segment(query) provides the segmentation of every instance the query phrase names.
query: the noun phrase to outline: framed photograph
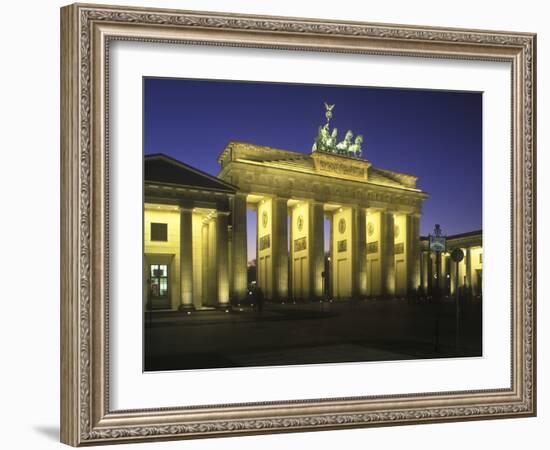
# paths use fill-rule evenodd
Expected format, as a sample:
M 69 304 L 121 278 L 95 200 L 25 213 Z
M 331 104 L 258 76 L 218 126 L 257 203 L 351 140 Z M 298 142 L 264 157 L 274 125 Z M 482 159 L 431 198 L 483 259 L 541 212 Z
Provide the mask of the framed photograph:
M 61 9 L 61 233 L 61 441 L 74 446 L 100 444 L 531 416 L 536 415 L 535 256 L 536 35 L 529 33 L 457 29 L 74 4 Z

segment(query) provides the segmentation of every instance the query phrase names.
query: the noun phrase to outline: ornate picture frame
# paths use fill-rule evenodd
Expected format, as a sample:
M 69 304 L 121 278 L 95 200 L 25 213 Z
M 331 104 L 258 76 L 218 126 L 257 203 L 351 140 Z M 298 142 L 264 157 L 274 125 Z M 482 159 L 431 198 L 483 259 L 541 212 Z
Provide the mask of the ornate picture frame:
M 321 430 L 375 426 L 534 416 L 536 412 L 536 159 L 536 35 L 529 33 L 439 28 L 216 13 L 75 4 L 61 9 L 61 363 L 61 441 L 73 446 L 159 440 Z M 109 157 L 108 65 L 110 44 L 117 40 L 167 43 L 200 43 L 204 45 L 452 59 L 468 61 L 504 61 L 511 64 L 512 134 L 511 215 L 511 384 L 508 388 L 379 396 L 282 401 L 218 405 L 115 411 L 110 407 L 109 370 Z

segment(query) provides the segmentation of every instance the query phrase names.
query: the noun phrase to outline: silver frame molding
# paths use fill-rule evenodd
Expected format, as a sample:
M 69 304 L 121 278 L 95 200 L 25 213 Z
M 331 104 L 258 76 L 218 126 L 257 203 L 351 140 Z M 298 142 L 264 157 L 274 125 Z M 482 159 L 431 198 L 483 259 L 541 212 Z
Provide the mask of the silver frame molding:
M 321 430 L 359 427 L 534 416 L 536 412 L 536 193 L 535 144 L 536 35 L 530 33 L 440 28 L 217 13 L 76 4 L 61 8 L 61 433 L 62 442 L 75 446 L 142 441 Z M 512 149 L 512 235 L 512 324 L 511 387 L 507 389 L 312 400 L 123 411 L 113 411 L 109 408 L 108 369 L 108 210 L 108 70 L 109 43 L 113 40 L 129 40 L 312 51 L 413 56 L 417 57 L 507 61 L 512 66 Z

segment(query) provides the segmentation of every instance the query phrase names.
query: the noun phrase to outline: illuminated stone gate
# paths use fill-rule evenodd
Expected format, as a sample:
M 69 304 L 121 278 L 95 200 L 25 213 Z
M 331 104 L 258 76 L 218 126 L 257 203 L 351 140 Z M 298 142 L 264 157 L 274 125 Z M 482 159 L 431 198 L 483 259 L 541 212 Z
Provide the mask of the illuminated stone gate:
M 367 161 L 349 153 L 331 152 L 315 146 L 311 154 L 307 154 L 241 142 L 231 141 L 217 158 L 222 168 L 218 177 L 239 189 L 234 198 L 231 222 L 233 234 L 232 259 L 232 288 L 235 299 L 243 298 L 246 293 L 247 228 L 246 223 L 246 208 L 257 210 L 257 281 L 268 299 L 282 301 L 291 300 L 318 299 L 328 296 L 332 298 L 358 298 L 370 296 L 402 296 L 420 287 L 420 247 L 419 224 L 422 202 L 428 196 L 416 187 L 417 178 L 411 175 L 375 168 Z M 327 284 L 324 279 L 325 265 L 324 218 L 330 221 L 329 269 L 330 279 Z
M 428 196 L 416 186 L 417 177 L 374 167 L 363 156 L 362 137 L 347 131 L 343 140 L 337 142 L 337 129 L 330 129 L 333 105 L 325 105 L 327 122 L 320 127 L 310 154 L 235 141 L 231 141 L 219 155 L 220 173 L 215 177 L 162 154 L 146 156 L 144 167 L 144 300 L 146 309 L 207 309 L 217 307 L 227 310 L 248 296 L 247 251 L 247 210 L 252 209 L 257 212 L 256 257 L 257 281 L 267 299 L 278 301 L 403 296 L 421 287 L 421 263 L 419 225 L 422 203 Z M 331 230 L 325 246 L 325 221 Z

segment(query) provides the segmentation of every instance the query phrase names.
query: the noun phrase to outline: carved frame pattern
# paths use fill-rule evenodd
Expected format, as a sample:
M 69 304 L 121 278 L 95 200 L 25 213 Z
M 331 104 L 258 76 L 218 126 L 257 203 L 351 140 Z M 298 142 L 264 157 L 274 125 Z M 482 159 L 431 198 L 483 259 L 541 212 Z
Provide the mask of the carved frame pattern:
M 62 8 L 62 77 L 62 214 L 62 327 L 61 331 L 62 373 L 61 440 L 73 446 L 172 438 L 189 438 L 379 425 L 420 423 L 489 418 L 531 416 L 536 414 L 535 325 L 535 236 L 536 222 L 535 199 L 535 72 L 536 36 L 532 34 L 361 23 L 356 22 L 342 23 L 320 20 L 85 5 L 73 5 Z M 513 69 L 512 173 L 512 385 L 510 389 L 313 400 L 132 411 L 110 411 L 108 393 L 108 304 L 106 300 L 108 239 L 108 150 L 104 144 L 108 136 L 108 112 L 99 110 L 99 99 L 108 97 L 107 84 L 101 77 L 109 57 L 108 48 L 110 39 L 208 44 L 336 52 L 511 61 Z M 116 37 L 108 33 L 117 29 Z

